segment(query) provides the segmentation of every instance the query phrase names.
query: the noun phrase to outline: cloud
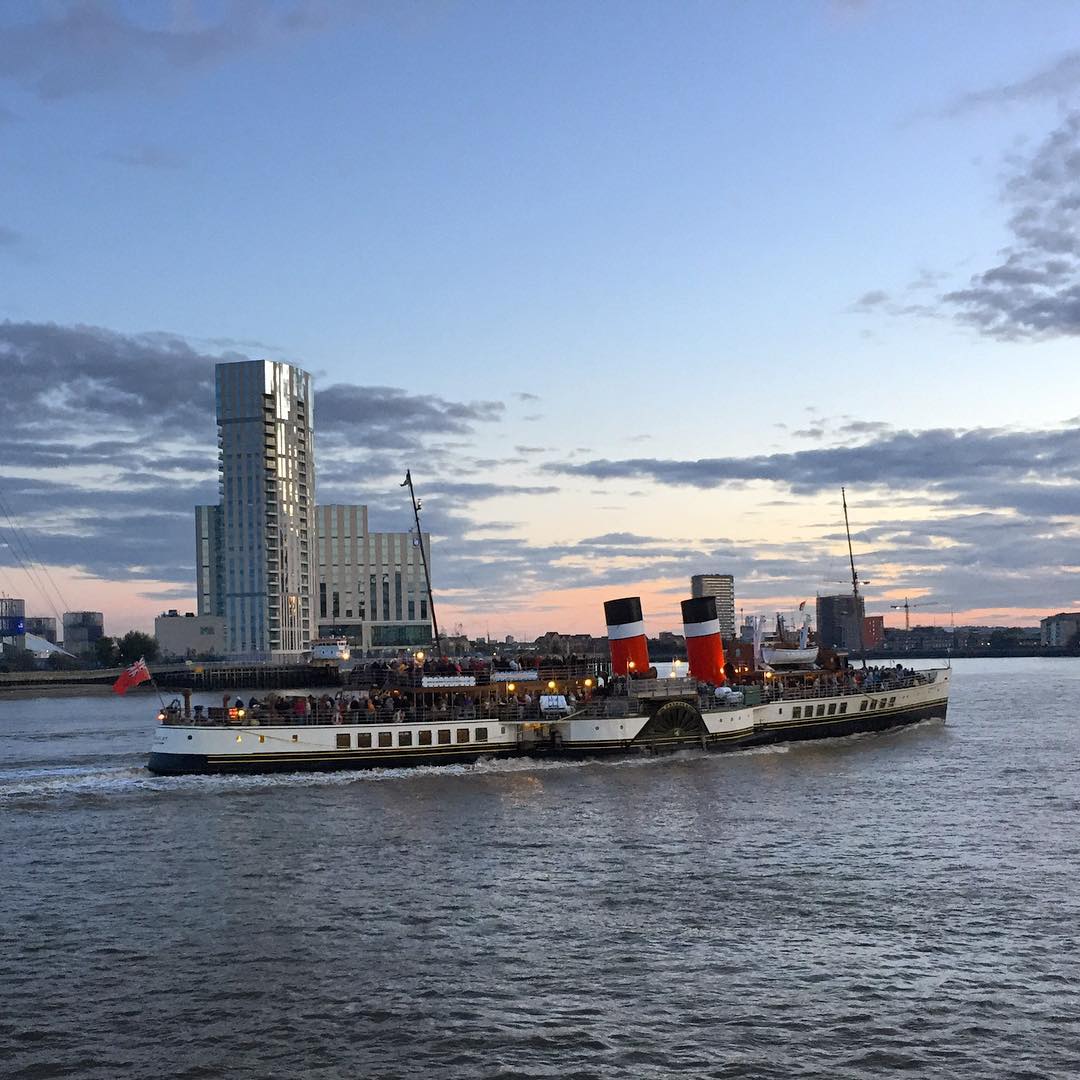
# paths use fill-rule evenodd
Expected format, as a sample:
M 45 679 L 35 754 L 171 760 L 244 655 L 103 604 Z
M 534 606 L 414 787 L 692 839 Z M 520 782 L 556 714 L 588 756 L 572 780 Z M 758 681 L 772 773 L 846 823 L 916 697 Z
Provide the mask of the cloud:
M 889 294 L 883 290 L 877 289 L 865 293 L 851 305 L 851 310 L 859 312 L 863 312 L 870 311 L 888 302 L 889 300 Z
M 1080 334 L 1080 112 L 1073 112 L 1024 160 L 1017 162 L 1003 193 L 1005 204 L 1011 208 L 1008 224 L 1013 240 L 1000 254 L 999 263 L 972 277 L 967 287 L 946 293 L 942 301 L 958 313 L 959 317 L 985 335 L 1001 339 L 1038 338 Z
M 936 113 L 940 117 L 949 118 L 984 109 L 1051 98 L 1062 100 L 1073 98 L 1080 87 L 1080 49 L 1064 53 L 1051 64 L 1025 78 L 962 94 Z
M 138 168 L 161 169 L 169 170 L 182 168 L 186 163 L 183 157 L 165 148 L 148 144 L 122 150 L 107 152 L 103 156 L 106 160 L 125 165 Z
M 385 449 L 414 449 L 434 435 L 466 435 L 471 433 L 475 424 L 500 420 L 505 408 L 501 402 L 481 400 L 467 403 L 449 401 L 436 395 L 416 395 L 399 388 L 380 386 L 370 387 L 336 384 L 320 390 L 316 402 L 316 425 L 321 437 L 336 442 Z
M 210 69 L 236 54 L 322 30 L 338 19 L 356 17 L 363 9 L 360 5 L 330 6 L 313 0 L 226 0 L 216 16 L 199 17 L 196 5 L 178 4 L 165 8 L 148 5 L 121 6 L 109 0 L 73 0 L 67 3 L 45 5 L 38 17 L 23 21 L 5 19 L 0 31 L 0 75 L 43 100 L 54 100 L 130 86 L 152 89 L 191 72 Z
M 631 478 L 708 489 L 755 481 L 768 481 L 797 494 L 814 494 L 856 484 L 869 488 L 889 487 L 907 491 L 916 488 L 959 504 L 1000 506 L 1002 491 L 1019 499 L 1020 492 L 1032 484 L 1051 481 L 1061 506 L 1066 507 L 1080 484 L 1080 426 L 1047 431 L 1010 431 L 999 429 L 902 431 L 886 433 L 868 442 L 765 455 L 690 460 L 645 458 L 548 463 L 542 468 L 549 472 L 601 480 Z
M 762 483 L 762 503 L 831 495 L 843 483 L 856 486 L 857 559 L 871 583 L 871 606 L 898 592 L 930 590 L 943 609 L 982 606 L 1061 606 L 1061 597 L 1074 595 L 1080 535 L 1080 419 L 1054 430 L 896 431 L 873 421 L 843 417 L 824 436 L 837 443 L 783 453 L 695 460 L 649 458 L 570 460 L 499 476 L 473 445 L 478 433 L 507 415 L 498 401 L 459 401 L 392 388 L 337 384 L 318 388 L 315 406 L 320 501 L 367 502 L 372 529 L 407 529 L 412 511 L 398 485 L 406 465 L 423 460 L 424 527 L 435 535 L 435 587 L 462 611 L 517 610 L 526 618 L 537 593 L 597 587 L 636 591 L 651 581 L 686 582 L 692 573 L 715 570 L 735 573 L 739 598 L 750 604 L 812 591 L 821 582 L 842 576 L 837 513 L 832 520 L 801 522 L 796 534 L 735 542 L 718 535 L 692 539 L 620 530 L 577 536 L 581 521 L 547 516 L 563 534 L 539 543 L 518 524 L 485 518 L 485 501 L 500 497 L 531 507 L 557 493 L 567 478 L 643 480 L 706 489 Z M 189 595 L 193 578 L 192 507 L 216 499 L 212 371 L 216 356 L 171 333 L 127 335 L 96 327 L 0 322 L 0 368 L 5 376 L 0 422 L 5 437 L 0 489 L 41 561 L 111 581 L 150 581 L 162 600 Z M 0 565 L 10 570 L 14 556 L 0 546 Z
M 112 580 L 142 578 L 187 585 L 193 580 L 192 514 L 195 504 L 217 501 L 213 366 L 218 359 L 247 359 L 242 353 L 204 353 L 179 336 L 166 333 L 123 334 L 97 327 L 5 322 L 0 323 L 0 366 L 5 380 L 0 402 L 0 429 L 4 434 L 0 473 L 0 493 L 12 507 L 42 561 Z M 456 402 L 433 395 L 415 395 L 399 388 L 338 385 L 317 388 L 314 413 L 320 446 L 319 485 L 333 495 L 356 478 L 358 458 L 368 479 L 395 477 L 405 469 L 400 451 L 422 452 L 426 461 L 438 456 L 437 438 L 472 435 L 475 425 L 501 418 L 503 405 L 492 402 Z M 480 500 L 501 493 L 535 495 L 554 491 L 552 485 L 510 486 L 500 492 L 496 485 L 471 485 L 446 483 L 442 492 L 447 498 Z M 0 551 L 0 564 L 12 564 L 11 551 Z

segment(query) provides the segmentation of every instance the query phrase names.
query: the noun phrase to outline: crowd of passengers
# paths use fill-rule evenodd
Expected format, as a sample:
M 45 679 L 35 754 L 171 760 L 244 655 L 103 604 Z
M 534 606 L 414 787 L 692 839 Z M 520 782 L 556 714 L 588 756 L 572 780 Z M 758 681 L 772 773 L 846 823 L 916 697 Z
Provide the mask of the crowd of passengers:
M 856 692 L 869 693 L 899 688 L 927 682 L 930 677 L 927 672 L 906 668 L 899 663 L 894 666 L 858 668 L 849 666 L 839 670 L 817 673 L 809 680 L 787 683 L 782 679 L 775 680 L 767 689 L 770 700 L 779 700 L 785 697 L 805 697 L 809 691 L 819 696 Z
M 372 690 L 366 693 L 295 697 L 271 695 L 263 699 L 252 696 L 247 702 L 238 697 L 229 709 L 230 719 L 238 723 L 255 726 L 264 723 L 401 723 L 492 718 L 539 713 L 539 695 L 529 690 L 497 696 L 464 694 L 428 693 L 415 697 L 391 691 Z M 562 694 L 568 711 L 575 709 L 581 699 L 572 691 Z M 195 706 L 196 717 L 201 718 L 202 706 Z

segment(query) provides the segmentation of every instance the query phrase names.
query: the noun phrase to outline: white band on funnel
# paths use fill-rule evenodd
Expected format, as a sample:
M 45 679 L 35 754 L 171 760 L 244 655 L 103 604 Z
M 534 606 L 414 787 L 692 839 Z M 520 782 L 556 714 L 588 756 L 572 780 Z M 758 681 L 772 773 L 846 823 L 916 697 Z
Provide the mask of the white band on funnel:
M 692 638 L 716 635 L 720 635 L 720 628 L 719 619 L 715 619 L 695 624 L 684 624 L 684 636 L 687 638 Z
M 634 622 L 606 627 L 609 640 L 620 640 L 642 636 L 645 632 L 643 620 Z

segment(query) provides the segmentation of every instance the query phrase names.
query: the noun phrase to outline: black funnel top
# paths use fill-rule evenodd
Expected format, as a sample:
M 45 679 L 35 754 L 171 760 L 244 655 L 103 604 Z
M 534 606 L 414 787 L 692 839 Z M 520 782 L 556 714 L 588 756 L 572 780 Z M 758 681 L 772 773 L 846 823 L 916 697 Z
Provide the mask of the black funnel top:
M 605 601 L 604 606 L 606 625 L 611 626 L 622 625 L 642 621 L 643 617 L 640 599 L 639 597 L 629 597 Z
M 688 599 L 681 602 L 682 617 L 684 625 L 692 625 L 714 620 L 718 618 L 716 603 L 716 598 L 712 596 L 706 596 Z

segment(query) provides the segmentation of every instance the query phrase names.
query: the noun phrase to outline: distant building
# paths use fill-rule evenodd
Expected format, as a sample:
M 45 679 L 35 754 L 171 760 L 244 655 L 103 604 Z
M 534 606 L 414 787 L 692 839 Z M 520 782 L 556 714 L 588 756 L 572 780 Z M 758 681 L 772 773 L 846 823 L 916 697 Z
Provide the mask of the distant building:
M 908 630 L 890 627 L 886 629 L 882 650 L 891 654 L 905 653 L 911 655 L 932 655 L 951 651 L 954 646 L 954 636 L 951 630 L 943 627 L 929 626 L 916 626 Z
M 21 650 L 26 648 L 25 636 L 27 632 L 25 614 L 25 600 L 19 599 L 0 597 L 0 653 L 7 649 Z
M 884 616 L 866 616 L 863 621 L 863 645 L 866 650 L 877 649 L 883 644 L 885 635 Z
M 1040 620 L 1040 641 L 1043 647 L 1058 648 L 1065 648 L 1080 631 L 1080 613 L 1059 613 Z
M 365 651 L 392 650 L 431 645 L 433 638 L 430 599 L 424 574 L 423 555 L 427 556 L 430 569 L 430 534 L 424 533 L 421 541 L 414 533 L 369 533 L 366 505 L 319 505 L 316 510 L 317 562 L 316 618 L 319 637 L 347 637 L 352 645 Z
M 721 637 L 726 638 L 733 638 L 736 631 L 734 577 L 729 574 L 698 574 L 691 577 L 691 594 L 694 598 L 709 596 L 716 598 Z
M 154 636 L 158 643 L 161 657 L 165 659 L 190 659 L 226 656 L 225 621 L 221 616 L 211 615 L 180 614 L 174 609 L 155 617 Z
M 862 625 L 865 615 L 864 599 L 859 596 L 857 605 L 852 594 L 817 596 L 816 607 L 817 639 L 819 646 L 850 652 L 859 650 Z
M 102 612 L 81 611 L 77 612 L 65 612 L 63 616 L 63 649 L 72 655 L 83 658 L 94 655 L 96 642 L 105 636 L 104 629 L 104 618 Z
M 25 620 L 26 634 L 32 634 L 54 645 L 58 642 L 57 620 L 53 617 L 47 617 L 27 616 Z

